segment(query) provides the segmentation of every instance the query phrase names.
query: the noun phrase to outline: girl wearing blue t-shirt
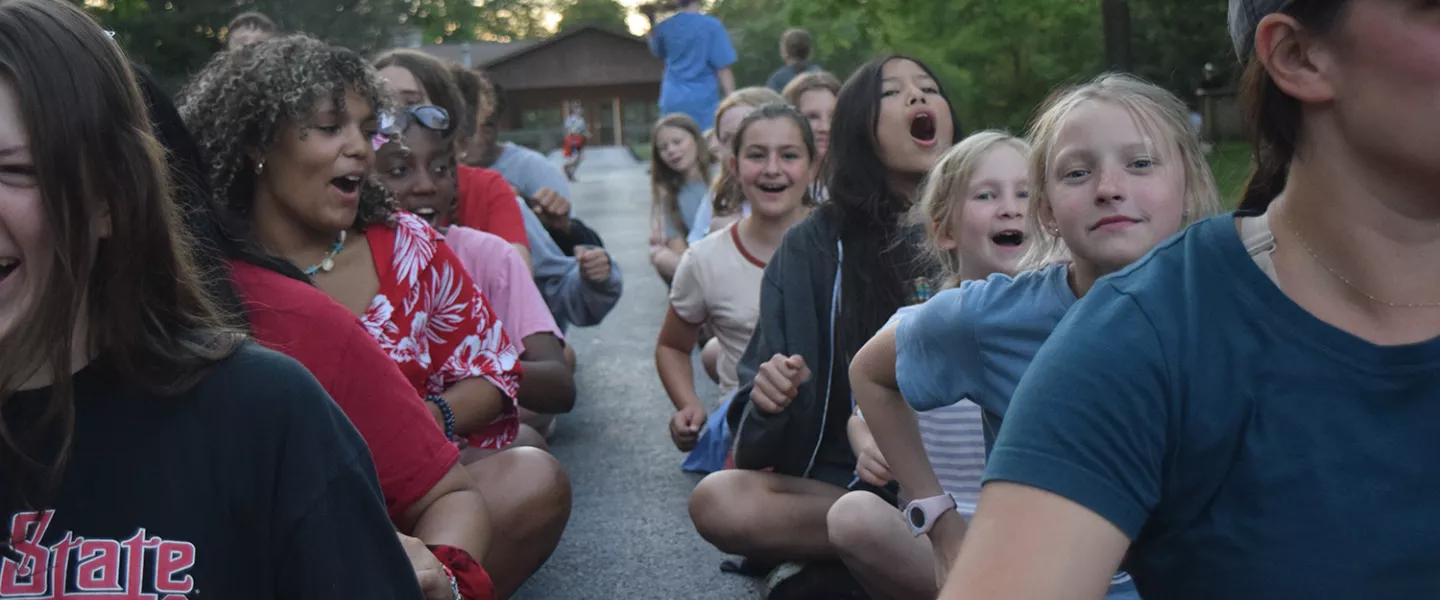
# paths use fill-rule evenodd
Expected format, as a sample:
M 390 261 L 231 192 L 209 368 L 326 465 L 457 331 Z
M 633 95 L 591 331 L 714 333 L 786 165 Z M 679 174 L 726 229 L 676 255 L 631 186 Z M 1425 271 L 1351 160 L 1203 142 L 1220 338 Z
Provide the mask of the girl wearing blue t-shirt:
M 950 598 L 1098 597 L 1108 572 L 1124 561 L 1144 595 L 1157 598 L 1429 598 L 1440 589 L 1440 522 L 1433 508 L 1440 503 L 1440 435 L 1440 201 L 1440 157 L 1434 141 L 1440 138 L 1440 2 L 1231 0 L 1231 33 L 1241 59 L 1248 62 L 1244 88 L 1260 152 L 1246 207 L 1262 208 L 1198 222 L 1129 269 L 1100 282 L 1067 316 L 1015 393 L 1012 410 L 994 450 L 978 512 L 945 594 Z
M 1168 92 L 1128 76 L 1110 74 L 1055 97 L 1041 113 L 1031 132 L 1030 177 L 1035 190 L 1028 215 L 1033 235 L 1022 266 L 1032 269 L 1015 277 L 995 275 L 941 293 L 895 327 L 884 329 L 859 352 L 851 368 L 852 386 L 884 457 L 911 500 L 904 513 L 914 533 L 928 533 L 943 566 L 953 565 L 967 524 L 954 511 L 956 502 L 944 492 L 924 452 L 914 411 L 949 406 L 967 397 L 984 410 L 986 440 L 992 440 L 1017 384 L 1041 345 L 1078 297 L 1084 296 L 1100 277 L 1123 269 L 1189 222 L 1216 213 L 1216 189 L 1182 102 Z M 1128 577 L 1120 575 L 1112 592 L 1134 596 Z
M 943 268 L 945 289 L 956 287 L 962 281 L 983 279 L 993 273 L 1015 274 L 1025 248 L 1026 235 L 1025 212 L 1029 200 L 1028 143 L 1003 132 L 984 131 L 969 136 L 940 158 L 922 185 L 912 219 L 927 228 L 926 250 Z M 910 534 L 893 502 L 867 491 L 853 491 L 839 499 L 826 516 L 830 538 L 841 557 L 873 599 L 935 597 L 941 582 L 936 578 L 935 555 L 928 539 Z M 920 414 L 919 421 L 926 453 L 935 465 L 943 490 L 955 495 L 965 515 L 973 514 L 985 462 L 980 409 L 973 402 L 964 401 Z M 859 479 L 881 488 L 894 479 L 862 415 L 857 412 L 848 422 L 849 441 L 858 458 L 856 471 Z M 890 323 L 913 313 L 919 305 L 901 307 Z

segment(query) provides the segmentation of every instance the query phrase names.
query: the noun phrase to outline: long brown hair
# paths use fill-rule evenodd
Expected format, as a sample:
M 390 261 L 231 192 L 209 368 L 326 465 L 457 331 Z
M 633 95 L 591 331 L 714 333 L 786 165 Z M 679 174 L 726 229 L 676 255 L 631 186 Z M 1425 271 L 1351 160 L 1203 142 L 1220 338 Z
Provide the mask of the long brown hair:
M 1301 101 L 1281 91 L 1252 50 L 1247 48 L 1248 60 L 1241 83 L 1241 101 L 1247 127 L 1253 138 L 1255 163 L 1238 207 L 1242 210 L 1264 210 L 1285 188 L 1291 162 L 1302 134 L 1301 121 Z M 1312 33 L 1323 35 L 1332 32 L 1349 0 L 1314 0 L 1307 2 L 1295 2 L 1284 11 Z
M 0 0 L 0 77 L 14 87 L 35 170 L 45 236 L 53 242 L 46 272 L 34 272 L 41 293 L 29 299 L 28 313 L 0 341 L 0 407 L 4 407 L 27 380 L 49 368 L 53 385 L 38 422 L 29 421 L 18 431 L 0 414 L 0 481 L 19 482 L 4 499 L 4 510 L 49 502 L 58 487 L 73 437 L 75 410 L 70 370 L 76 350 L 97 358 L 123 382 L 157 394 L 179 394 L 197 382 L 208 367 L 230 355 L 243 339 L 225 327 L 189 258 L 189 243 L 171 201 L 163 154 L 153 136 L 142 97 L 121 50 L 89 17 L 66 1 L 55 0 Z M 40 457 L 56 448 L 53 461 Z
M 658 143 L 661 130 L 668 127 L 682 130 L 693 138 L 697 154 L 696 163 L 706 186 L 710 184 L 711 168 L 715 159 L 711 155 L 703 135 L 693 119 L 682 113 L 668 114 L 656 122 L 651 133 L 651 154 L 652 220 L 669 218 L 682 235 L 688 235 L 691 223 L 684 222 L 678 199 L 679 193 L 686 183 L 686 174 L 673 169 L 661 158 Z

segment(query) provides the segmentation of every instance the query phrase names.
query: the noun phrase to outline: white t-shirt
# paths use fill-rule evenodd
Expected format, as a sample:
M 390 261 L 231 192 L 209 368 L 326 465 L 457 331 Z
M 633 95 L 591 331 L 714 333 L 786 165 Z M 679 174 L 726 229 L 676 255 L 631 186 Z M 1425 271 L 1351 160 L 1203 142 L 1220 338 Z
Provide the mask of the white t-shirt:
M 673 281 L 670 297 L 672 307 L 680 318 L 691 324 L 709 324 L 722 349 L 717 366 L 722 397 L 731 393 L 739 386 L 736 369 L 740 358 L 749 342 L 759 317 L 760 292 L 765 264 L 746 251 L 740 240 L 737 227 L 733 225 L 692 245 L 682 256 Z
M 564 126 L 567 134 L 584 136 L 587 130 L 585 119 L 577 113 L 573 113 L 564 120 Z

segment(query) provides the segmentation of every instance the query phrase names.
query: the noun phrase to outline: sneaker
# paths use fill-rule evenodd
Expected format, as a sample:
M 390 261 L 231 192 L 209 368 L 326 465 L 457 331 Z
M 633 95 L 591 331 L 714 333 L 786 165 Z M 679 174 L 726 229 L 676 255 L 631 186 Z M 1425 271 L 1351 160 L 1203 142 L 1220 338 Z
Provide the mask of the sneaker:
M 841 563 L 833 561 L 798 563 L 789 562 L 779 566 L 766 578 L 767 600 L 869 600 L 869 596 L 863 590 L 857 581 Z

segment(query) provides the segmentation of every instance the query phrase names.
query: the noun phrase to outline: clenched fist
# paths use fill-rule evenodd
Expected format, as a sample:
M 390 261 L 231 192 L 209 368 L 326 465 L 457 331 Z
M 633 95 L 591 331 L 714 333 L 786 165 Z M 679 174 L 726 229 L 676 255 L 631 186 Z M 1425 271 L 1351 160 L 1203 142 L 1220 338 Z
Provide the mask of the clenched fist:
M 582 245 L 574 247 L 574 257 L 579 265 L 583 279 L 593 283 L 602 283 L 610 279 L 611 271 L 610 257 L 604 249 L 592 246 Z
M 563 196 L 550 188 L 541 188 L 530 202 L 530 206 L 542 223 L 548 228 L 567 233 L 571 230 L 571 221 L 570 217 L 571 207 L 570 202 Z
M 751 394 L 751 400 L 759 410 L 768 414 L 776 414 L 787 408 L 797 395 L 799 386 L 810 379 L 811 372 L 801 355 L 787 356 L 777 354 L 768 361 L 761 365 L 756 376 Z

